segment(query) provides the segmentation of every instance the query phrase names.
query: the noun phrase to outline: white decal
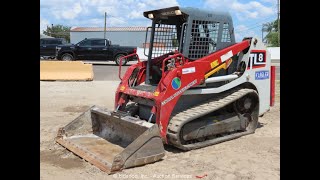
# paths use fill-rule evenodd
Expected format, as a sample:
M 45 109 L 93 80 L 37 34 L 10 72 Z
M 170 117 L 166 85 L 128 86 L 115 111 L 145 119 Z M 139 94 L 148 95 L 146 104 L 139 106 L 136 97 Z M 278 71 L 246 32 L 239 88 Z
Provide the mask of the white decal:
M 186 86 L 182 88 L 174 94 L 166 99 L 161 103 L 162 107 L 164 105 L 179 95 L 192 86 L 197 83 L 197 79 L 196 79 L 190 83 Z
M 256 65 L 261 65 L 266 64 L 264 54 L 263 52 L 253 52 L 255 53 L 251 53 L 250 56 L 251 60 L 253 60 L 253 63 Z
M 221 62 L 224 62 L 233 56 L 233 53 L 231 49 L 230 51 L 220 57 L 221 58 Z
M 251 68 L 255 68 L 264 67 L 266 65 L 266 61 L 265 52 L 251 52 L 249 57 L 249 61 Z
M 195 67 L 189 67 L 191 68 L 186 68 L 182 69 L 182 74 L 187 74 L 196 72 Z

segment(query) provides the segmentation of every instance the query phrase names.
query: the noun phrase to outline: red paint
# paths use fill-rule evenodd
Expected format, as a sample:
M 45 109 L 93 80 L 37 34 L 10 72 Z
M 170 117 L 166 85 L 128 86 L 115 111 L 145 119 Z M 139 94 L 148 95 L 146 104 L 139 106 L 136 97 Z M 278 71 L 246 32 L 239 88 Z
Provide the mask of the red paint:
M 264 53 L 267 51 L 263 50 L 252 50 L 249 52 L 257 53 L 261 53 L 259 52 Z
M 169 53 L 159 57 L 153 59 L 152 63 L 164 69 L 166 61 L 172 58 L 176 58 L 179 62 L 174 69 L 168 71 L 162 72 L 162 77 L 155 91 L 159 92 L 158 96 L 154 96 L 153 92 L 149 92 L 132 89 L 130 87 L 129 79 L 133 71 L 138 67 L 138 75 L 137 85 L 143 83 L 145 79 L 145 72 L 147 61 L 139 62 L 129 67 L 123 77 L 121 82 L 118 87 L 115 100 L 117 104 L 120 98 L 123 94 L 129 96 L 142 97 L 153 101 L 155 105 L 152 109 L 152 113 L 155 112 L 156 116 L 156 122 L 159 126 L 161 136 L 166 143 L 167 141 L 166 136 L 167 128 L 170 118 L 172 112 L 181 95 L 189 88 L 198 85 L 205 80 L 205 74 L 211 70 L 211 65 L 209 64 L 218 59 L 220 63 L 221 56 L 232 50 L 234 56 L 235 55 L 250 46 L 250 40 L 246 40 L 236 44 L 199 59 L 196 61 L 189 61 L 181 54 L 177 52 L 169 57 Z M 171 84 L 174 77 L 179 77 L 181 80 L 181 87 L 178 89 L 173 89 Z M 185 74 L 181 73 L 183 68 L 189 68 L 194 67 L 196 72 Z M 132 54 L 122 58 L 130 57 L 136 54 Z M 121 92 L 120 87 L 124 86 L 124 88 Z M 167 103 L 161 105 L 166 99 Z M 121 65 L 118 69 L 121 70 Z M 193 85 L 194 81 L 197 80 Z
M 157 107 L 153 106 L 151 112 L 153 114 L 157 113 L 156 112 L 156 108 Z
M 271 83 L 270 87 L 271 89 L 270 94 L 271 92 L 270 97 L 270 106 L 274 106 L 275 100 L 275 80 L 276 74 L 275 72 L 276 68 L 275 66 L 271 66 L 271 75 L 270 82 L 271 80 L 270 84 Z
M 207 176 L 207 174 L 205 174 L 201 176 L 196 175 L 198 176 L 194 176 L 197 178 L 202 178 Z
M 261 68 L 265 67 L 267 65 L 265 64 L 263 65 L 257 65 L 252 67 L 252 69 Z

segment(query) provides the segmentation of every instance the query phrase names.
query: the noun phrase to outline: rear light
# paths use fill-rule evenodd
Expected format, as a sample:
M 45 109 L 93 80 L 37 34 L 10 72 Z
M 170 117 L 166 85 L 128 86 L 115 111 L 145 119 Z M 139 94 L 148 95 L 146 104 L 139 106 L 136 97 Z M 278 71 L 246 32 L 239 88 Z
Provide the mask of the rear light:
M 134 47 L 133 53 L 136 53 L 137 51 L 136 47 L 135 49 Z

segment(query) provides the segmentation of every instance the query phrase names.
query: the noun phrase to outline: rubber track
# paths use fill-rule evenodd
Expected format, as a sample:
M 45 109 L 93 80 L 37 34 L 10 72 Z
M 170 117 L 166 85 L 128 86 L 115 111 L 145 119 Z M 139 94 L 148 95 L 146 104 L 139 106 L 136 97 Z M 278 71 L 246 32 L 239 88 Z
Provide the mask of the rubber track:
M 254 93 L 258 96 L 256 91 L 252 89 L 235 88 L 225 93 L 221 94 L 206 102 L 183 111 L 177 113 L 172 115 L 169 122 L 167 136 L 169 143 L 175 146 L 180 149 L 185 150 L 190 150 L 200 148 L 211 145 L 219 143 L 225 141 L 240 137 L 241 136 L 253 133 L 255 131 L 247 131 L 233 134 L 217 138 L 191 144 L 187 144 L 185 145 L 181 143 L 179 133 L 181 132 L 181 128 L 187 123 L 193 120 L 215 111 L 226 106 L 231 103 L 250 93 Z

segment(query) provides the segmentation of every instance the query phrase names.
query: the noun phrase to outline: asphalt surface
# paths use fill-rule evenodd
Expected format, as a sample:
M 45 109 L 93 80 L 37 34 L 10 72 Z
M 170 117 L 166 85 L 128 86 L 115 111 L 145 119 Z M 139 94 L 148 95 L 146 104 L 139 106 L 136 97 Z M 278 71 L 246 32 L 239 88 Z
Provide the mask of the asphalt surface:
M 113 62 L 109 62 L 102 64 L 98 64 L 94 63 L 93 65 L 94 77 L 94 81 L 98 81 L 113 80 L 120 80 L 119 77 L 119 66 L 118 66 Z M 127 69 L 131 65 L 135 63 L 136 62 L 131 62 L 126 65 L 121 67 L 121 75 L 123 76 Z M 89 62 L 84 62 L 87 63 Z
M 118 76 L 119 68 L 115 63 L 111 61 L 109 62 L 99 62 L 87 61 L 84 63 L 89 63 L 93 64 L 94 78 L 95 81 L 115 80 L 120 80 Z M 136 63 L 134 60 L 133 62 L 129 62 L 126 66 L 122 66 L 121 71 L 123 76 L 129 66 Z M 276 80 L 280 80 L 280 66 L 276 66 Z

